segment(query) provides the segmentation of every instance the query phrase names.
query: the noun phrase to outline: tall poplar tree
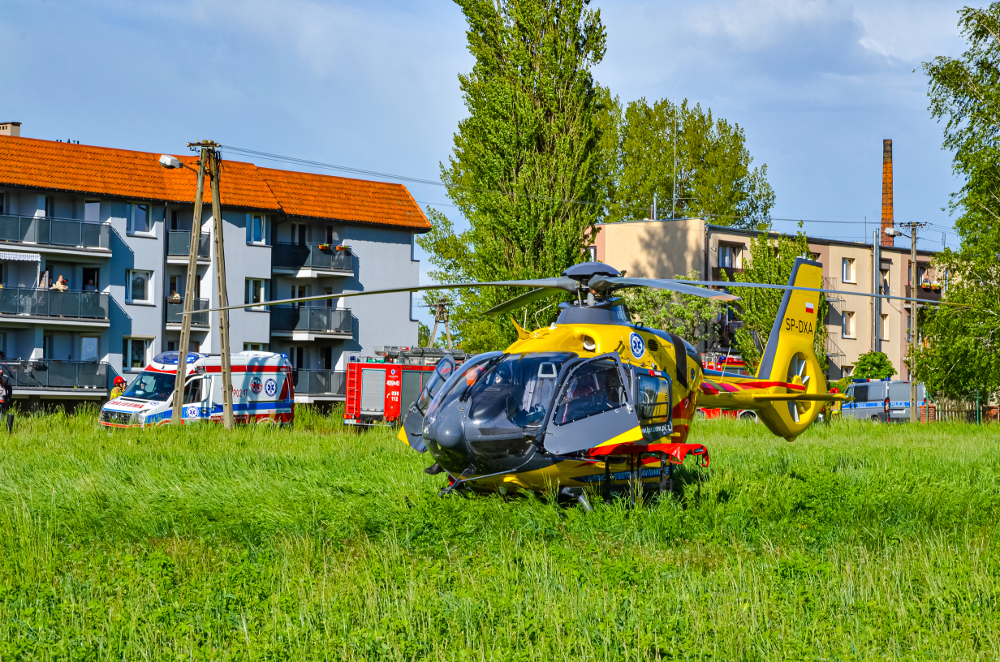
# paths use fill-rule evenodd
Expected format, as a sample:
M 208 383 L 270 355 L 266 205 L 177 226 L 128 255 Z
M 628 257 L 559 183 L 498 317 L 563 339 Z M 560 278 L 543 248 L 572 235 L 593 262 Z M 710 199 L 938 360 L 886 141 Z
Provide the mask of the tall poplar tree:
M 598 148 L 601 133 L 594 119 L 604 94 L 594 80 L 590 69 L 604 56 L 606 36 L 599 11 L 587 8 L 590 0 L 456 0 L 468 22 L 468 47 L 476 61 L 471 73 L 458 76 L 469 116 L 460 122 L 451 158 L 441 171 L 449 196 L 471 227 L 457 233 L 453 223 L 437 209 L 430 212 L 433 230 L 417 241 L 431 254 L 432 276 L 440 281 L 481 281 L 534 278 L 558 275 L 564 268 L 586 259 L 585 247 L 591 244 L 602 210 Z M 481 317 L 484 311 L 527 290 L 486 288 L 453 293 L 452 319 L 465 349 L 475 351 L 502 349 L 517 337 L 509 320 Z M 533 322 L 537 312 L 555 300 L 532 305 L 524 314 Z M 554 315 L 554 305 L 538 317 L 546 324 Z

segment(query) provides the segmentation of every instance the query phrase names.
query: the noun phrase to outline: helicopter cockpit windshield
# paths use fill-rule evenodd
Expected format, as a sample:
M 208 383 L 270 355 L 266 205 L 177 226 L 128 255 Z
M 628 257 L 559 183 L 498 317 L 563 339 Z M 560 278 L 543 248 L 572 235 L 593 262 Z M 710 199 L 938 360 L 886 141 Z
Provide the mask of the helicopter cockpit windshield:
M 542 425 L 554 399 L 560 367 L 568 360 L 576 356 L 571 353 L 531 353 L 508 355 L 485 370 L 462 397 L 470 402 L 469 420 L 475 424 L 483 434 L 506 434 L 518 429 L 527 430 L 537 429 Z

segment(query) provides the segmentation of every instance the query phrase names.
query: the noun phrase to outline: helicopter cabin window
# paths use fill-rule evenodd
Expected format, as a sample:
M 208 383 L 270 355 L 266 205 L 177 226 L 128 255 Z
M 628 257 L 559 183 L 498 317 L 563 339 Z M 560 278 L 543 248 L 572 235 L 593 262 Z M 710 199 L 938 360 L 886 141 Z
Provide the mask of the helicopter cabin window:
M 490 367 L 484 367 L 481 373 L 469 374 L 465 381 L 473 380 L 467 396 L 471 403 L 469 419 L 478 423 L 482 432 L 502 429 L 495 424 L 504 419 L 521 428 L 539 427 L 544 421 L 555 393 L 560 365 L 571 356 L 564 353 L 534 353 L 525 355 L 511 355 Z
M 636 408 L 644 439 L 648 442 L 656 441 L 672 434 L 671 416 L 672 412 L 672 395 L 669 381 L 665 378 L 639 373 L 637 377 L 637 393 Z
M 623 386 L 617 364 L 613 361 L 601 360 L 584 365 L 574 374 L 564 389 L 554 415 L 555 425 L 562 425 L 618 408 L 626 404 Z

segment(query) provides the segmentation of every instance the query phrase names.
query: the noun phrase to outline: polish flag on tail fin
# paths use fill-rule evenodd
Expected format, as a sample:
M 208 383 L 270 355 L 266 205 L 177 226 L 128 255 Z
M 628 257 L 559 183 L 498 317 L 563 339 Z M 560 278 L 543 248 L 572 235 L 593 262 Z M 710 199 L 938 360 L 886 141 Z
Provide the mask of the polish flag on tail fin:
M 814 304 L 808 301 L 805 305 L 806 312 L 809 314 L 813 314 L 814 312 Z

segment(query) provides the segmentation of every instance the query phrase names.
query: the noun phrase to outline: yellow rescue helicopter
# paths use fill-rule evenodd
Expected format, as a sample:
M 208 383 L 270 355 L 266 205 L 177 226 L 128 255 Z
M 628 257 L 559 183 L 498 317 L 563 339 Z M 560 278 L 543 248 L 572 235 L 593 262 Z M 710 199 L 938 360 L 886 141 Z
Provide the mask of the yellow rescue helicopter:
M 755 377 L 703 369 L 699 351 L 680 336 L 633 324 L 622 299 L 614 296 L 619 289 L 649 287 L 720 300 L 738 300 L 730 292 L 702 287 L 706 282 L 626 277 L 609 265 L 592 261 L 572 266 L 556 278 L 421 286 L 331 295 L 341 297 L 436 289 L 527 286 L 534 289 L 487 312 L 499 316 L 544 297 L 571 292 L 575 299 L 560 304 L 560 313 L 552 325 L 529 332 L 517 325 L 519 339 L 507 349 L 474 356 L 458 367 L 450 356 L 443 358 L 405 418 L 398 438 L 418 451 L 429 451 L 436 462 L 427 473 L 447 472 L 449 483 L 443 492 L 464 489 L 508 492 L 557 490 L 586 504 L 584 488 L 600 486 L 606 495 L 626 487 L 634 498 L 645 487 L 666 489 L 673 467 L 691 455 L 707 466 L 709 459 L 706 447 L 686 441 L 698 406 L 753 410 L 772 433 L 791 442 L 815 421 L 824 402 L 846 399 L 844 395 L 828 393 L 824 371 L 814 353 L 815 328 L 823 285 L 822 264 L 802 257 L 796 259 L 787 285 L 733 283 L 737 286 L 785 289 L 779 312 Z M 294 303 L 331 298 L 324 295 L 268 302 L 264 304 Z

